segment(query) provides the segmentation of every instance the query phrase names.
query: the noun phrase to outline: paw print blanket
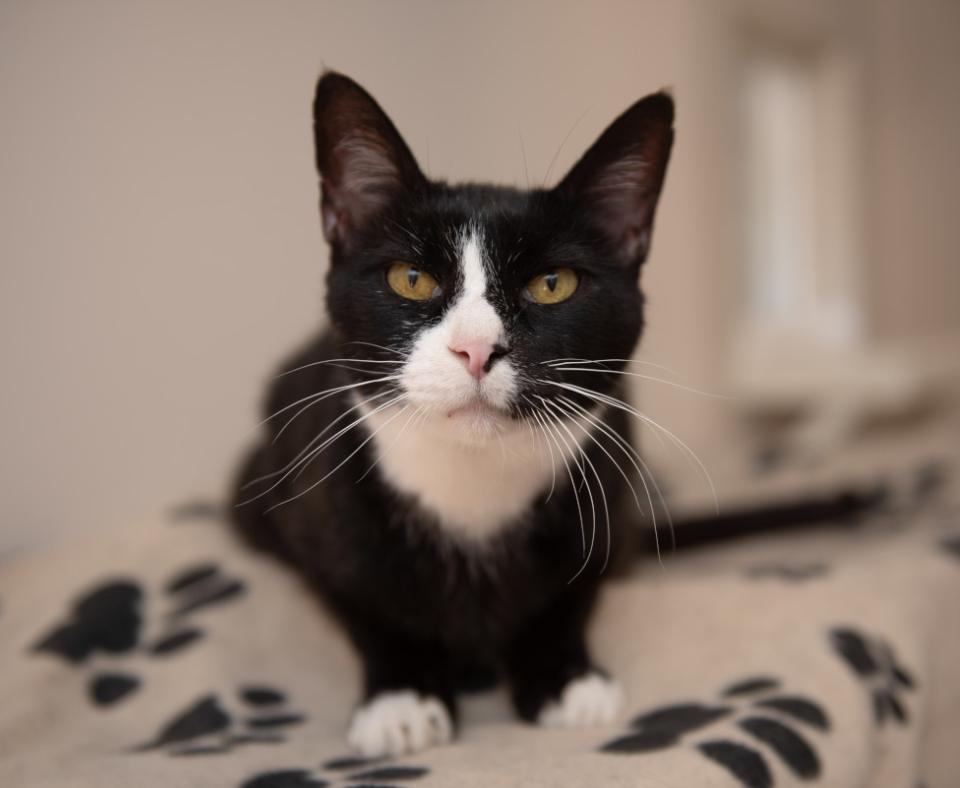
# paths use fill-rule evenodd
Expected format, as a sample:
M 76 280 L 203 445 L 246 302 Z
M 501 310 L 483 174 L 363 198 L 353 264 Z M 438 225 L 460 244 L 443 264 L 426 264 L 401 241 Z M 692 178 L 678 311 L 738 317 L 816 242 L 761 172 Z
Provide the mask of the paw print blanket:
M 500 690 L 466 698 L 456 742 L 399 759 L 365 761 L 349 752 L 343 735 L 359 689 L 359 668 L 350 647 L 319 604 L 286 569 L 238 545 L 215 511 L 193 505 L 141 526 L 86 536 L 84 543 L 6 560 L 0 567 L 0 785 L 21 787 L 132 786 L 256 788 L 359 786 L 650 786 L 658 788 L 759 788 L 800 786 L 846 788 L 953 788 L 960 779 L 960 510 L 951 499 L 882 511 L 853 529 L 825 529 L 784 537 L 768 537 L 640 563 L 630 576 L 608 584 L 590 632 L 597 658 L 621 681 L 627 699 L 624 712 L 614 725 L 580 729 L 541 729 L 516 722 Z

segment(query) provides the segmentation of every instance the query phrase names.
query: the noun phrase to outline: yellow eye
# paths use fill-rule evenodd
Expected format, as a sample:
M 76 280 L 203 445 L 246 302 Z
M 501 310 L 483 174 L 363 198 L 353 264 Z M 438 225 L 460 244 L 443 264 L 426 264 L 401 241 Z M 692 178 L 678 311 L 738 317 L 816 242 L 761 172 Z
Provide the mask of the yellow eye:
M 424 301 L 434 296 L 438 290 L 438 283 L 431 275 L 410 263 L 396 262 L 391 265 L 387 272 L 387 281 L 392 290 L 404 298 L 417 301 Z
M 570 268 L 558 268 L 546 272 L 536 277 L 529 282 L 526 289 L 528 295 L 535 303 L 548 305 L 560 303 L 571 297 L 578 287 L 579 281 L 578 275 Z

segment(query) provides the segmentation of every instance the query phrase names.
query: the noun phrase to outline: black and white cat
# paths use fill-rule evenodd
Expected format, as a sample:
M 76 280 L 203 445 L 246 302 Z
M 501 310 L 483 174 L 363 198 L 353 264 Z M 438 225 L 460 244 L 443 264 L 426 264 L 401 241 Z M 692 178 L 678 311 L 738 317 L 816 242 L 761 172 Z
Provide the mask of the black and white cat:
M 618 117 L 555 188 L 524 190 L 475 184 L 453 185 L 427 179 L 392 123 L 363 88 L 342 75 L 327 72 L 318 83 L 314 106 L 316 158 L 322 181 L 322 227 L 331 249 L 327 304 L 331 325 L 288 363 L 269 392 L 267 433 L 242 470 L 236 508 L 239 527 L 255 544 L 274 550 L 298 568 L 341 621 L 364 661 L 365 696 L 350 725 L 348 742 L 365 755 L 399 754 L 451 739 L 456 718 L 455 693 L 486 670 L 506 679 L 519 716 L 546 725 L 568 726 L 607 723 L 617 715 L 622 691 L 590 658 L 583 633 L 606 566 L 626 548 L 636 516 L 638 457 L 629 443 L 629 419 L 620 374 L 643 329 L 643 298 L 637 286 L 673 139 L 673 103 L 663 92 L 643 98 Z

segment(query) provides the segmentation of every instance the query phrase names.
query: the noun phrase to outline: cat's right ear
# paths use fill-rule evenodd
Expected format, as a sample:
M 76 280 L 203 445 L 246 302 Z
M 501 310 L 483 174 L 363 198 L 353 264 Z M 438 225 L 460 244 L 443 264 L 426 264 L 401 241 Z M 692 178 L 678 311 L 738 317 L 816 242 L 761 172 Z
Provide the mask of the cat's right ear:
M 618 259 L 624 264 L 638 266 L 647 258 L 655 210 L 662 187 L 674 135 L 673 129 L 674 109 L 672 98 L 663 91 L 641 99 L 619 116 L 579 160 L 555 189 L 573 203 L 582 219 L 607 238 Z
M 354 81 L 336 72 L 326 72 L 317 84 L 313 108 L 316 161 L 321 178 L 321 211 L 323 231 L 328 243 L 339 248 L 349 247 L 355 235 L 403 193 L 421 188 L 426 181 L 411 152 L 391 121 L 370 95 Z

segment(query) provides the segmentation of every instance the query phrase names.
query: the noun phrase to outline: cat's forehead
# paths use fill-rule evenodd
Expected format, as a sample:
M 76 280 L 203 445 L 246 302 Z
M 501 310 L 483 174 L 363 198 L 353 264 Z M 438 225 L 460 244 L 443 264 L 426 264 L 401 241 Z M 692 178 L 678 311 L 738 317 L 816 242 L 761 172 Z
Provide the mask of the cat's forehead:
M 420 217 L 436 222 L 455 237 L 461 237 L 465 228 L 478 228 L 491 240 L 529 224 L 534 218 L 536 204 L 543 197 L 535 192 L 525 192 L 514 188 L 477 184 L 468 184 L 454 187 L 444 185 L 432 190 L 420 208 Z
M 452 264 L 463 265 L 468 250 L 474 255 L 480 254 L 486 265 L 496 268 L 515 257 L 520 247 L 529 247 L 531 241 L 544 234 L 543 223 L 537 219 L 542 213 L 536 205 L 541 196 L 535 192 L 478 184 L 452 187 L 443 185 L 437 187 L 402 218 L 399 229 L 417 247 L 430 248 Z

